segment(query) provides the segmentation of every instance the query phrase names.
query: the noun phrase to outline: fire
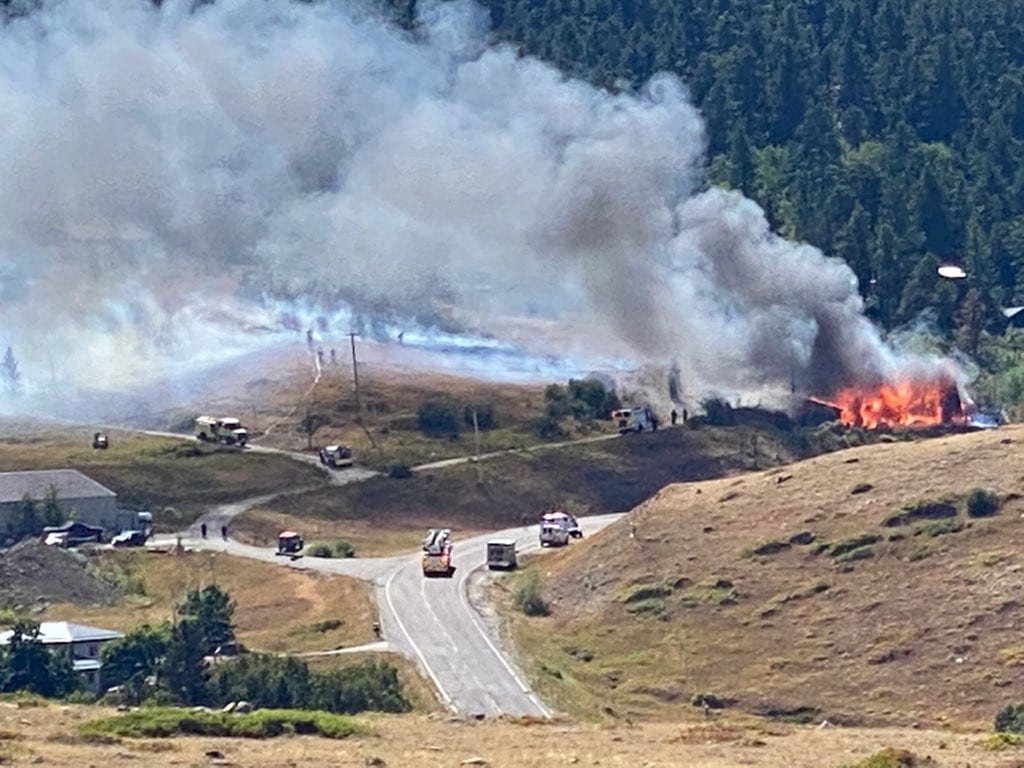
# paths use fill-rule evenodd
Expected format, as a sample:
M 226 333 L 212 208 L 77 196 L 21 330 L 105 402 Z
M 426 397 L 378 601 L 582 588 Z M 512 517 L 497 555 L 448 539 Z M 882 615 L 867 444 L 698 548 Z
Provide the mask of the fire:
M 839 419 L 849 425 L 872 429 L 882 426 L 917 426 L 952 423 L 963 417 L 963 411 L 956 385 L 944 380 L 904 380 L 894 383 L 885 383 L 873 389 L 846 388 L 830 397 L 817 400 L 840 410 Z

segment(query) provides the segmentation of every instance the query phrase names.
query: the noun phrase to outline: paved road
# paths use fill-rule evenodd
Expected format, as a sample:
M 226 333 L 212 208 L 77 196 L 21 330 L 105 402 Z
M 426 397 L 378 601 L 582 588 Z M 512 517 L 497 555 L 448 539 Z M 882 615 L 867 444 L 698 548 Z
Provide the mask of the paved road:
M 414 659 L 424 674 L 431 680 L 444 704 L 455 712 L 493 716 L 501 714 L 551 717 L 548 709 L 528 687 L 521 673 L 502 647 L 496 632 L 471 598 L 472 588 L 487 579 L 506 577 L 486 570 L 486 542 L 494 537 L 516 538 L 520 553 L 539 548 L 535 526 L 510 529 L 454 542 L 455 575 L 450 579 L 424 577 L 420 569 L 420 552 L 385 558 L 328 559 L 304 557 L 294 561 L 276 556 L 271 548 L 254 547 L 211 535 L 204 540 L 192 529 L 181 534 L 184 546 L 223 552 L 300 569 L 351 576 L 373 583 L 384 641 L 364 646 L 360 650 L 394 650 Z M 621 516 L 614 514 L 580 519 L 585 535 L 592 535 Z M 219 508 L 220 515 L 235 513 L 266 498 L 262 497 Z M 152 539 L 151 546 L 165 546 L 175 543 L 177 536 Z
M 451 579 L 423 578 L 419 552 L 388 558 L 327 559 L 304 557 L 294 561 L 276 556 L 272 549 L 255 547 L 220 537 L 221 526 L 228 526 L 234 516 L 285 493 L 301 492 L 304 488 L 296 488 L 218 506 L 176 536 L 154 538 L 152 546 L 172 545 L 179 536 L 186 546 L 224 552 L 292 567 L 355 577 L 373 583 L 384 640 L 365 649 L 388 648 L 412 657 L 437 689 L 439 696 L 450 709 L 458 712 L 491 716 L 502 714 L 549 717 L 551 713 L 524 682 L 524 678 L 500 646 L 500 639 L 481 613 L 482 607 L 471 602 L 471 587 L 486 579 L 503 577 L 485 570 L 487 540 L 497 537 L 516 538 L 520 552 L 538 548 L 536 526 L 516 528 L 454 542 L 455 575 Z M 246 450 L 283 454 L 322 468 L 336 485 L 363 481 L 379 473 L 357 467 L 337 471 L 324 467 L 315 455 L 251 445 Z M 413 467 L 413 471 L 443 468 L 518 452 L 514 450 L 443 460 Z M 619 438 L 619 434 L 604 434 L 575 440 L 534 446 L 524 451 L 553 449 Z M 606 515 L 580 519 L 585 535 L 592 535 L 621 515 Z M 191 436 L 173 433 L 149 432 L 189 440 Z M 201 525 L 207 525 L 208 538 L 201 538 Z

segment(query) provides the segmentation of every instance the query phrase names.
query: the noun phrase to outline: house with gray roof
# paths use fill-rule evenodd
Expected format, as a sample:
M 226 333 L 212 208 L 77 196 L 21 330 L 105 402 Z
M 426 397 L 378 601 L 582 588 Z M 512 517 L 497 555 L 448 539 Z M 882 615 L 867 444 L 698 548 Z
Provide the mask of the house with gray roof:
M 80 675 L 84 687 L 95 692 L 100 691 L 101 681 L 100 675 L 101 665 L 100 657 L 103 644 L 125 636 L 121 632 L 68 622 L 60 622 L 44 621 L 39 624 L 38 640 L 53 650 L 60 650 L 69 654 L 75 671 Z M 11 629 L 0 633 L 0 645 L 8 645 L 13 633 Z
M 116 493 L 73 468 L 52 470 L 8 472 L 0 473 L 0 535 L 5 531 L 26 496 L 41 502 L 53 490 L 58 505 L 67 519 L 75 520 L 116 533 L 121 530 Z

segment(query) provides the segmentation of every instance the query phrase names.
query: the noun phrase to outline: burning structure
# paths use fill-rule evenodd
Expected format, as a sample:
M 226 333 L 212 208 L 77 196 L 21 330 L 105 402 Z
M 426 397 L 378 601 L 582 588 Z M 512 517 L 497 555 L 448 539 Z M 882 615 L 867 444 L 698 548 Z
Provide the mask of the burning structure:
M 835 408 L 839 419 L 847 425 L 872 429 L 884 426 L 928 426 L 942 424 L 960 425 L 966 423 L 967 416 L 955 380 L 937 378 L 933 379 L 905 379 L 890 383 L 882 383 L 872 388 L 844 388 L 828 398 L 811 398 L 815 401 Z

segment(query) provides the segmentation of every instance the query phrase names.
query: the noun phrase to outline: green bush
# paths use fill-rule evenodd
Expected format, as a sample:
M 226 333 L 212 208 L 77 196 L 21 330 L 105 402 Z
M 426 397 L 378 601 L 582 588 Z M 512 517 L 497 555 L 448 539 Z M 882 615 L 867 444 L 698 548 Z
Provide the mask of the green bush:
M 516 607 L 528 616 L 546 616 L 550 614 L 550 608 L 543 598 L 541 591 L 541 584 L 539 574 L 535 571 L 531 571 L 521 581 L 514 595 L 514 603 Z
M 994 730 L 998 732 L 1003 732 L 1024 733 L 1024 704 L 1018 704 L 1016 705 L 1008 705 L 998 712 L 994 721 Z
M 548 413 L 534 420 L 533 425 L 533 431 L 540 438 L 548 440 L 565 437 L 566 434 L 559 423 L 557 417 L 550 413 Z
M 343 539 L 339 539 L 334 542 L 334 556 L 338 558 L 354 558 L 356 554 L 355 548 L 350 541 Z
M 331 558 L 334 556 L 333 551 L 330 545 L 326 543 L 318 543 L 310 545 L 306 550 L 308 556 L 320 558 Z
M 216 667 L 209 680 L 208 699 L 212 705 L 221 706 L 232 701 L 246 700 L 261 708 L 320 710 L 339 713 L 354 713 L 369 710 L 389 712 L 406 712 L 411 707 L 404 697 L 396 669 L 388 663 L 370 661 L 321 673 L 313 672 L 301 659 L 261 654 L 250 654 Z
M 412 469 L 406 464 L 397 463 L 389 466 L 388 469 L 388 477 L 395 479 L 407 479 L 412 477 Z
M 994 491 L 978 488 L 971 491 L 968 495 L 966 501 L 967 514 L 972 517 L 988 517 L 994 515 L 999 510 L 1000 502 L 998 495 Z
M 284 709 L 269 709 L 243 714 L 216 712 L 194 712 L 181 708 L 154 707 L 85 723 L 79 728 L 85 736 L 108 735 L 124 737 L 165 737 L 182 734 L 223 737 L 266 738 L 285 734 L 312 733 L 328 738 L 341 738 L 366 732 L 363 728 L 349 718 L 321 711 L 299 711 Z
M 473 428 L 474 424 L 474 410 L 476 414 L 476 425 L 479 430 L 483 431 L 495 429 L 498 425 L 495 413 L 495 409 L 493 403 L 482 403 L 475 405 L 466 405 L 463 411 L 463 420 L 468 428 Z
M 887 747 L 864 759 L 850 768 L 913 768 L 921 763 L 914 757 L 913 753 L 906 750 Z
M 446 436 L 457 436 L 459 432 L 460 421 L 457 406 L 454 400 L 446 398 L 424 400 L 420 405 L 417 412 L 417 422 L 420 429 L 423 433 L 433 437 Z

